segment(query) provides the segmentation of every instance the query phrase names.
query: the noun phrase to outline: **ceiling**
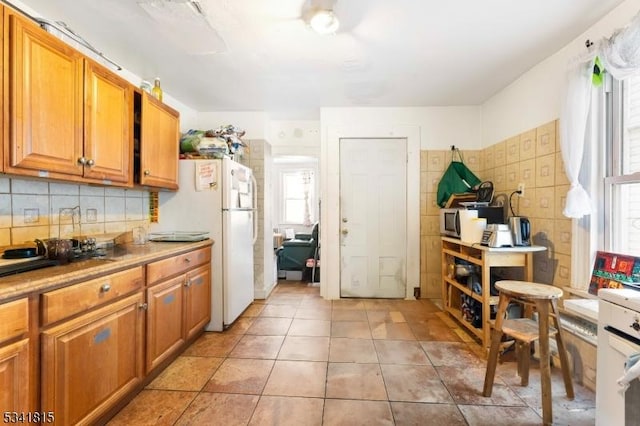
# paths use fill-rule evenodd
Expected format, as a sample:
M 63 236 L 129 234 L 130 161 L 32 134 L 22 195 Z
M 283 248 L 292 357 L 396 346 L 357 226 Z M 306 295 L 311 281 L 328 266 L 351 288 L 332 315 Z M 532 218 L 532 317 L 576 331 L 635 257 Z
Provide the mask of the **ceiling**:
M 199 0 L 207 20 L 193 13 L 181 13 L 177 8 L 166 18 L 152 18 L 138 3 L 145 2 L 146 8 L 166 6 L 165 0 L 112 0 L 21 0 L 44 18 L 63 21 L 107 56 L 135 74 L 149 80 L 159 76 L 166 94 L 199 111 L 265 111 L 284 120 L 319 116 L 319 107 L 358 106 L 445 106 L 481 104 L 535 65 L 574 39 L 623 0 L 551 0 L 529 1 L 499 0 L 330 0 L 342 24 L 335 35 L 322 36 L 311 31 L 300 17 L 308 2 L 328 0 Z M 186 0 L 168 0 L 168 3 L 180 3 Z

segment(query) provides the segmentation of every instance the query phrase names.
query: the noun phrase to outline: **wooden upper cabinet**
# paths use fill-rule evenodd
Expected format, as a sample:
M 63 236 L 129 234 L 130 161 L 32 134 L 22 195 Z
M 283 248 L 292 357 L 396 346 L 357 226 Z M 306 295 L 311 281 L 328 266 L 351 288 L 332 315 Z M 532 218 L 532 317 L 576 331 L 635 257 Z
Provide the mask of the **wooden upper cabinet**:
M 0 98 L 4 106 L 7 104 L 7 100 L 4 95 L 6 85 L 5 82 L 5 75 L 6 71 L 4 65 L 4 42 L 5 38 L 4 31 L 4 13 L 5 9 L 4 6 L 0 5 L 0 59 L 0 83 Z M 5 164 L 4 160 L 6 141 L 6 120 L 0 120 L 0 134 L 2 139 L 0 142 L 0 172 L 4 172 Z
M 9 73 L 5 89 L 9 93 L 4 98 L 9 120 L 4 162 L 6 173 L 76 181 L 129 186 L 133 186 L 133 86 L 127 81 L 45 31 L 28 18 L 6 9 L 4 19 L 4 37 L 8 39 L 5 72 Z
M 85 177 L 132 184 L 133 164 L 133 90 L 129 82 L 117 76 L 105 68 L 87 59 L 85 65 L 84 160 L 85 164 L 84 173 Z
M 144 92 L 142 96 L 140 148 L 140 184 L 171 189 L 178 189 L 177 179 L 179 150 L 179 116 L 178 112 L 153 98 Z
M 82 119 L 83 57 L 79 52 L 42 30 L 38 25 L 27 19 L 5 10 L 5 24 L 8 28 L 8 56 L 9 88 L 9 158 L 5 159 L 5 172 L 18 173 L 23 169 L 34 171 L 28 174 L 46 176 L 47 171 L 81 176 L 84 168 L 77 162 L 83 151 Z

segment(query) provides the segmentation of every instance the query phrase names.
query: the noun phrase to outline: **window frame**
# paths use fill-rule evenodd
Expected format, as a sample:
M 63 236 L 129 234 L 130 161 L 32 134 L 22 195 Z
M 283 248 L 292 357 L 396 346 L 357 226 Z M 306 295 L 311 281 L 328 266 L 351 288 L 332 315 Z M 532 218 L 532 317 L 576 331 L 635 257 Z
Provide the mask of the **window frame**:
M 310 222 L 314 223 L 316 215 L 315 209 L 317 194 L 316 196 L 317 173 L 315 169 L 311 167 L 287 167 L 279 171 L 279 188 L 281 196 L 280 205 L 280 223 L 284 225 L 295 225 L 304 226 L 304 222 L 293 222 L 287 221 L 287 200 L 290 199 L 286 197 L 286 183 L 285 175 L 301 174 L 307 172 L 311 174 L 311 181 L 309 184 L 309 204 Z M 290 198 L 294 200 L 298 198 Z
M 606 251 L 618 252 L 615 236 L 620 234 L 620 223 L 614 219 L 614 211 L 616 207 L 615 192 L 621 185 L 633 183 L 640 183 L 640 172 L 624 174 L 623 168 L 624 128 L 624 107 L 625 81 L 615 80 L 609 75 L 605 82 L 606 86 L 606 130 L 605 163 L 603 180 L 604 192 L 604 199 L 601 206 L 604 222 L 603 230 L 604 246 Z

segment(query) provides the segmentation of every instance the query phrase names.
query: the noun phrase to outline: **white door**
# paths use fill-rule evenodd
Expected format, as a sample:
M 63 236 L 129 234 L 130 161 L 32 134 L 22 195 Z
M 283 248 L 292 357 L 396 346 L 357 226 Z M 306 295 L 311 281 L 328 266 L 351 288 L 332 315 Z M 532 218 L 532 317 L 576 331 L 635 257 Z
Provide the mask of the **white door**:
M 340 139 L 341 274 L 340 285 L 340 297 L 387 298 L 404 298 L 406 293 L 406 250 L 407 234 L 406 223 L 407 209 L 406 180 L 407 148 L 406 139 Z

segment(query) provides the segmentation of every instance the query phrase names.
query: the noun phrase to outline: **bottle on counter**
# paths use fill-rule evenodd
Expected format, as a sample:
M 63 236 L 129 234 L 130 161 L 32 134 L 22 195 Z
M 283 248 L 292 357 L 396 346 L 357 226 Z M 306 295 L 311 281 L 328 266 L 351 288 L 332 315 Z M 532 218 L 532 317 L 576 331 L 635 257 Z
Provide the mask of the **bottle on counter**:
M 152 96 L 153 96 L 157 99 L 162 102 L 163 97 L 163 93 L 162 89 L 160 85 L 160 80 L 161 79 L 157 78 L 154 81 L 154 85 L 151 92 Z

